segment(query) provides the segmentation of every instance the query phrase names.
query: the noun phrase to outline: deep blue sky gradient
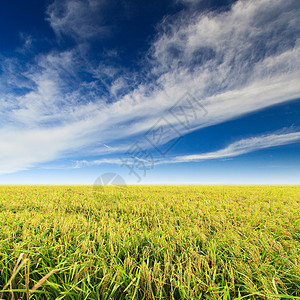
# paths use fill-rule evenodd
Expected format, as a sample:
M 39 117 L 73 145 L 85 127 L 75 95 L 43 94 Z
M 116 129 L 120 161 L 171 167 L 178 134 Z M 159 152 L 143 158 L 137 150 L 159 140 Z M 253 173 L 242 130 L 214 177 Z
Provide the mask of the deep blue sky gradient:
M 3 171 L 0 166 L 0 184 L 93 184 L 98 177 L 107 172 L 119 173 L 129 184 L 300 184 L 300 138 L 290 139 L 278 145 L 256 146 L 239 155 L 229 154 L 225 157 L 206 158 L 189 160 L 188 156 L 212 153 L 225 149 L 240 141 L 275 136 L 298 134 L 300 130 L 300 90 L 293 84 L 299 71 L 296 60 L 289 67 L 285 62 L 274 62 L 299 53 L 300 37 L 296 26 L 289 24 L 287 19 L 295 17 L 300 8 L 298 1 L 291 1 L 281 9 L 278 3 L 268 11 L 253 10 L 258 16 L 247 24 L 257 29 L 255 40 L 241 29 L 242 36 L 231 42 L 237 42 L 237 47 L 230 48 L 231 40 L 221 41 L 200 41 L 200 37 L 205 36 L 205 20 L 220 20 L 228 18 L 238 30 L 243 12 L 251 12 L 245 1 L 183 1 L 178 0 L 154 1 L 100 1 L 75 0 L 29 1 L 14 0 L 0 2 L 0 118 L 0 147 Z M 163 156 L 144 140 L 144 135 L 187 90 L 207 108 L 207 115 L 195 123 L 191 132 L 181 131 L 181 139 Z M 128 149 L 137 142 L 159 163 L 150 166 L 140 179 L 134 176 L 126 166 L 122 166 L 121 159 L 128 158 Z M 263 80 L 277 82 L 291 82 L 291 87 L 282 86 L 280 100 L 272 102 L 276 95 L 261 99 L 261 103 L 269 101 L 267 105 L 253 104 L 259 96 L 248 97 Z M 222 97 L 223 93 L 241 91 L 246 88 L 248 92 L 242 94 L 239 106 L 233 106 L 232 111 L 221 101 L 218 111 L 211 105 L 216 97 Z M 200 80 L 205 72 L 218 72 L 220 78 Z M 44 142 L 48 135 L 54 149 L 45 154 Z M 145 115 L 134 110 L 148 100 L 150 104 L 144 107 Z M 131 106 L 117 109 L 111 106 L 129 102 Z M 229 64 L 221 80 L 221 69 L 227 60 Z M 165 104 L 164 99 L 172 98 L 175 93 L 177 98 Z M 69 126 L 64 139 L 59 134 Z M 21 140 L 28 134 L 37 138 Z M 190 74 L 192 79 L 179 86 Z M 271 28 L 278 18 L 278 28 Z M 199 41 L 192 33 L 198 30 Z M 249 1 L 249 6 L 256 7 L 254 1 Z M 216 27 L 216 35 L 224 29 Z M 272 91 L 266 87 L 266 93 L 272 95 Z M 250 109 L 243 111 L 243 103 Z M 289 14 L 290 18 L 283 18 L 284 13 Z M 178 157 L 184 157 L 184 161 L 178 161 Z M 235 114 L 236 107 L 242 111 Z M 69 13 L 71 18 L 63 19 Z M 107 108 L 109 113 L 101 114 Z M 100 118 L 93 115 L 99 112 Z M 197 49 L 192 48 L 198 43 Z

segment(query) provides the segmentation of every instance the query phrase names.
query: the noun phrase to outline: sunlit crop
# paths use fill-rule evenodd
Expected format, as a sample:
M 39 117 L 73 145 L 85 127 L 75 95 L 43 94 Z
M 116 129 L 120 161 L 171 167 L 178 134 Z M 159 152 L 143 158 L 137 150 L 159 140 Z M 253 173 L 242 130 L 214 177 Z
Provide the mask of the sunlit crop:
M 0 186 L 0 270 L 2 295 L 3 299 L 98 299 L 283 299 L 300 299 L 300 186 L 139 186 L 94 188 L 90 186 Z M 18 257 L 20 263 L 14 270 Z

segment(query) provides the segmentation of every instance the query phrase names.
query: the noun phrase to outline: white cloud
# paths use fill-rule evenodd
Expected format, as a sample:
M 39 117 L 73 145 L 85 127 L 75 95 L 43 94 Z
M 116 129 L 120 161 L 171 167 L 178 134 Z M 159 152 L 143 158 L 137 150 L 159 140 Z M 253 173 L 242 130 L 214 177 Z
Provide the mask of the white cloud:
M 300 21 L 299 17 L 300 6 L 298 1 L 286 0 L 277 1 L 265 0 L 238 1 L 228 12 L 199 14 L 183 13 L 174 19 L 170 17 L 163 21 L 156 40 L 152 44 L 149 54 L 151 59 L 145 66 L 146 79 L 142 82 L 137 81 L 136 74 L 126 74 L 122 67 L 111 66 L 101 62 L 97 65 L 92 65 L 79 49 L 82 41 L 102 33 L 101 23 L 90 22 L 94 17 L 92 10 L 98 11 L 103 2 L 70 0 L 61 2 L 55 2 L 48 8 L 49 20 L 52 27 L 57 34 L 68 34 L 78 41 L 78 46 L 70 50 L 62 52 L 53 51 L 48 54 L 37 56 L 34 64 L 27 69 L 14 60 L 1 58 L 0 91 L 1 130 L 0 135 L 1 146 L 0 155 L 1 174 L 29 168 L 41 162 L 50 161 L 72 153 L 86 154 L 84 150 L 98 147 L 99 143 L 113 143 L 118 150 L 126 138 L 146 132 L 160 117 L 165 116 L 178 130 L 182 130 L 181 124 L 166 111 L 187 91 L 202 102 L 208 112 L 205 117 L 191 120 L 191 131 L 229 120 L 259 109 L 300 97 L 299 79 L 300 75 L 300 50 L 299 35 Z M 84 80 L 79 76 L 83 72 L 87 73 L 89 80 Z M 132 86 L 125 92 L 127 82 L 133 82 Z
M 245 139 L 235 142 L 220 150 L 212 152 L 207 153 L 190 155 L 180 156 L 176 157 L 172 162 L 185 162 L 198 161 L 210 159 L 228 158 L 237 156 L 262 149 L 300 142 L 300 132 L 293 132 L 289 133 L 279 134 L 274 133 L 272 134 L 249 138 Z
M 300 142 L 300 132 L 292 132 L 284 133 L 274 132 L 276 133 L 267 134 L 263 135 L 240 140 L 233 143 L 222 149 L 216 151 L 205 153 L 179 156 L 175 157 L 170 157 L 169 159 L 153 158 L 153 161 L 144 161 L 146 166 L 153 166 L 159 164 L 172 164 L 176 163 L 197 162 L 206 160 L 217 159 L 221 159 L 234 157 L 238 156 L 263 149 L 275 147 L 289 144 L 298 143 Z M 79 167 L 96 165 L 107 164 L 122 164 L 122 159 L 127 161 L 127 164 L 135 164 L 136 157 L 131 158 L 127 155 L 119 158 L 104 158 L 95 160 L 87 161 L 88 160 L 77 161 L 76 165 L 77 169 Z
M 102 24 L 101 16 L 101 11 L 106 3 L 105 1 L 89 0 L 90 1 L 76 0 L 65 0 L 61 1 L 55 1 L 47 8 L 48 20 L 52 28 L 58 36 L 64 35 L 68 35 L 81 42 L 88 39 L 95 37 L 103 36 L 107 35 L 109 28 Z

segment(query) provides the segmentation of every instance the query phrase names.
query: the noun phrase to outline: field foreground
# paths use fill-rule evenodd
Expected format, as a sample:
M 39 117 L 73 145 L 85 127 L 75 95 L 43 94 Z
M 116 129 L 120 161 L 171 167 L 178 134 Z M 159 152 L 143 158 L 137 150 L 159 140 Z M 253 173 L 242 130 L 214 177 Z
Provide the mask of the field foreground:
M 3 299 L 84 299 L 276 299 L 300 299 L 300 186 L 140 186 L 94 188 L 90 186 L 0 186 L 0 287 Z M 34 286 L 48 273 L 41 286 Z M 19 257 L 19 265 L 14 269 Z

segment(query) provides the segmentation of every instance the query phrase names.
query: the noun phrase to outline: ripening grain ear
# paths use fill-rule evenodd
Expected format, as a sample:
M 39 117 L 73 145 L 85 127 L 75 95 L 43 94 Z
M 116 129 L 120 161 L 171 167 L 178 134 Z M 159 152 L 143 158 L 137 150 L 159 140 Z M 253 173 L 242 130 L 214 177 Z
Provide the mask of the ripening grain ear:
M 3 292 L 9 285 L 10 287 L 10 292 L 12 296 L 12 299 L 14 299 L 14 296 L 12 288 L 12 282 L 15 277 L 23 266 L 24 265 L 26 264 L 26 257 L 24 253 L 21 253 L 18 259 L 14 268 L 13 269 L 12 274 L 10 278 L 6 284 L 3 288 L 0 294 L 0 300 L 2 297 Z M 20 264 L 21 260 L 23 259 L 23 260 L 21 264 Z M 20 265 L 19 267 L 19 263 Z
M 29 261 L 24 253 L 21 253 L 12 272 L 12 274 L 10 278 L 6 284 L 0 292 L 0 299 L 2 299 L 2 295 L 5 291 L 8 286 L 10 286 L 9 291 L 11 295 L 11 300 L 15 299 L 13 291 L 12 283 L 15 277 L 19 272 L 24 265 L 25 283 L 25 287 L 27 295 L 28 300 L 29 299 L 29 295 L 34 293 L 50 276 L 56 272 L 62 270 L 60 269 L 56 269 L 51 271 L 34 285 L 34 286 L 29 292 L 29 265 L 28 263 L 28 268 L 26 268 L 26 262 L 30 262 Z
M 31 289 L 30 294 L 32 294 L 47 280 L 50 276 L 56 272 L 62 270 L 60 269 L 56 269 L 51 271 L 35 284 L 33 288 Z

